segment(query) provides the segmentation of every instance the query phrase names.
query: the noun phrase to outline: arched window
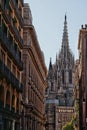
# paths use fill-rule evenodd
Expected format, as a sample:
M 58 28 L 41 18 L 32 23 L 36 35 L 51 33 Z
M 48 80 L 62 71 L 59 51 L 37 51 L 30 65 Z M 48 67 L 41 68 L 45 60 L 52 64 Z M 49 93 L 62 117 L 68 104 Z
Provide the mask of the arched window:
M 69 70 L 69 83 L 72 83 L 72 70 Z
M 10 94 L 9 90 L 7 90 L 6 97 L 6 109 L 9 110 L 10 108 Z
M 53 82 L 51 82 L 51 91 L 53 91 Z
M 4 102 L 4 88 L 1 84 L 0 87 L 0 102 Z
M 62 70 L 62 82 L 64 85 L 65 80 L 64 82 L 64 70 Z
M 17 7 L 18 5 L 18 0 L 15 0 Z
M 15 96 L 13 94 L 12 99 L 12 107 L 15 108 Z
M 19 110 L 19 99 L 17 97 L 16 107 L 18 113 Z

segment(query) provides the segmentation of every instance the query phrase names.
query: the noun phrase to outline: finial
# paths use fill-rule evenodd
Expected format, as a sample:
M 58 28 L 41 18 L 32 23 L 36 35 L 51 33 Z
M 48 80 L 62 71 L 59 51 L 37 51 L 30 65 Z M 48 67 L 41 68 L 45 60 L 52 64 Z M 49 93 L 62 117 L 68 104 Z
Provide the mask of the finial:
M 65 12 L 65 22 L 67 19 L 66 13 Z
M 56 63 L 57 61 L 57 52 L 56 54 Z
M 50 57 L 49 69 L 52 68 L 52 62 L 51 59 L 53 58 Z
M 52 58 L 50 56 L 50 65 L 52 62 Z
M 67 10 L 65 13 L 65 21 L 67 21 Z

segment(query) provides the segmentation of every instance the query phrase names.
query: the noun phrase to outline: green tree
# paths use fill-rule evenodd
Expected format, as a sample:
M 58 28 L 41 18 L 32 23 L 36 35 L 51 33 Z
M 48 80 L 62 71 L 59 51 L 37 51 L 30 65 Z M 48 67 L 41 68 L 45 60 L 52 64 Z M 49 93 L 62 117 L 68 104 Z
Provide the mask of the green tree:
M 75 118 L 72 118 L 72 120 L 66 124 L 64 125 L 66 126 L 63 126 L 62 130 L 74 130 L 74 126 Z

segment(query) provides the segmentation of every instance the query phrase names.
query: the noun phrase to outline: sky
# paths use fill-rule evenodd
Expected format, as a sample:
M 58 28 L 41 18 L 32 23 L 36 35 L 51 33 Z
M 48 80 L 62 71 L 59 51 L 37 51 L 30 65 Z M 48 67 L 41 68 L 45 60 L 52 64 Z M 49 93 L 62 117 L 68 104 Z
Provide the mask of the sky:
M 78 58 L 78 43 L 79 31 L 81 28 L 82 23 L 83 25 L 87 24 L 87 0 L 24 0 L 24 3 L 29 3 L 29 4 L 31 11 L 33 19 L 33 24 L 35 28 L 40 47 L 44 54 L 45 62 L 48 69 L 49 65 L 50 57 L 52 58 L 52 63 L 54 63 L 56 59 L 56 53 L 58 56 L 59 51 L 61 48 L 62 39 L 64 26 L 64 21 L 65 13 L 67 16 L 68 36 L 70 49 L 71 49 L 76 59 Z

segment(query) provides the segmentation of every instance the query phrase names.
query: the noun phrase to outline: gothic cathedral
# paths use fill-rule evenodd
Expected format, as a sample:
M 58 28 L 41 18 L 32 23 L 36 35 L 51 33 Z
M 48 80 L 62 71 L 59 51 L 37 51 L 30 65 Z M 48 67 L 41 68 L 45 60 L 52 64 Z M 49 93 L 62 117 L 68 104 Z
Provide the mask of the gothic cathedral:
M 74 90 L 74 57 L 69 47 L 68 35 L 67 26 L 67 18 L 65 14 L 64 29 L 63 33 L 62 44 L 61 49 L 59 53 L 56 57 L 56 60 L 54 64 L 52 64 L 51 58 L 50 60 L 48 73 L 47 82 L 46 99 L 46 113 L 47 119 L 46 126 L 46 130 L 62 130 L 62 128 L 66 122 L 70 121 L 72 117 L 74 110 L 73 106 L 74 104 L 73 94 Z

